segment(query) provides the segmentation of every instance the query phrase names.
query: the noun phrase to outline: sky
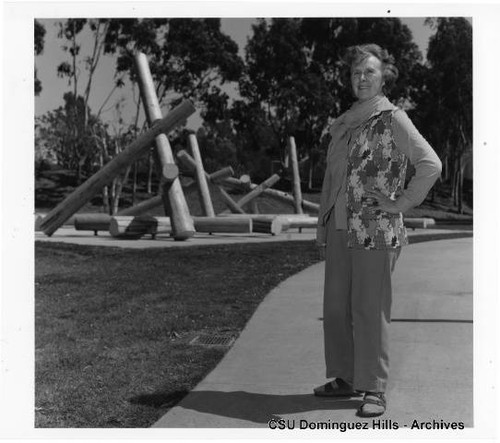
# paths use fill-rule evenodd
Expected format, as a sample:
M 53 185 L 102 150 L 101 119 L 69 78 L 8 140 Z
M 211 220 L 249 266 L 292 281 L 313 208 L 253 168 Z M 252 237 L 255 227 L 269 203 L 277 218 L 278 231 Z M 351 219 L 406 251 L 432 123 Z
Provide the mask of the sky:
M 35 100 L 35 115 L 39 116 L 62 105 L 62 97 L 64 92 L 71 90 L 67 79 L 58 78 L 56 74 L 56 67 L 68 57 L 61 48 L 63 41 L 57 38 L 57 20 L 39 19 L 46 29 L 44 49 L 43 53 L 35 58 L 35 63 L 39 78 L 42 83 L 42 92 Z M 113 57 L 105 56 L 101 61 L 95 75 L 94 89 L 90 98 L 90 107 L 95 111 L 99 108 L 113 87 L 113 81 L 115 61 Z M 104 120 L 113 125 L 120 115 L 125 121 L 132 121 L 134 111 L 133 100 L 130 100 L 131 94 L 131 85 L 127 86 L 115 92 L 102 115 Z M 240 55 L 243 56 L 246 43 L 252 32 L 251 27 L 255 20 L 254 18 L 221 18 L 221 30 L 232 38 L 238 45 L 240 49 Z M 423 24 L 426 17 L 413 17 L 411 18 L 401 18 L 402 22 L 408 26 L 412 32 L 414 40 L 419 47 L 425 57 L 428 41 L 432 33 L 431 29 Z M 88 35 L 81 38 L 82 48 L 81 53 L 86 54 L 90 52 L 90 39 Z M 188 127 L 195 128 L 200 124 L 201 120 L 197 112 L 188 121 Z M 119 113 L 113 106 L 118 102 L 122 103 Z M 83 88 L 84 82 L 80 81 Z

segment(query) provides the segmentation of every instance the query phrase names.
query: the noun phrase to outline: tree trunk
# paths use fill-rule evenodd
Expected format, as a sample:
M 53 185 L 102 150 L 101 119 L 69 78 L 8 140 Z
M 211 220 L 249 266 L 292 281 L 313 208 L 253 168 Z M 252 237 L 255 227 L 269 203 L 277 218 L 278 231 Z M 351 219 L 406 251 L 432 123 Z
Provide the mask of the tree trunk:
M 452 195 L 451 195 L 453 202 L 453 206 L 457 207 L 457 191 L 456 187 L 457 181 L 457 162 L 455 158 L 454 157 L 452 164 L 453 168 L 452 166 L 450 173 L 451 177 L 451 184 L 450 182 Z
M 119 208 L 119 202 L 122 194 L 123 188 L 123 187 L 128 180 L 129 174 L 130 174 L 131 166 L 127 167 L 126 171 L 123 177 L 118 181 L 115 198 L 113 202 L 113 208 L 112 215 L 114 215 L 118 212 Z
M 463 175 L 462 162 L 463 154 L 460 154 L 458 158 L 458 181 L 457 186 L 458 190 L 457 194 L 458 202 L 458 212 L 463 215 Z
M 148 157 L 148 170 L 147 189 L 147 193 L 152 196 L 152 185 L 153 167 L 153 163 L 154 165 L 152 153 L 150 150 Z
M 300 177 L 296 146 L 294 137 L 288 137 L 288 148 L 292 167 L 293 187 L 293 193 L 295 205 L 295 212 L 299 214 L 303 214 L 302 203 L 301 181 Z
M 310 158 L 309 163 L 308 181 L 308 185 L 309 191 L 311 191 L 313 187 L 313 167 L 314 167 L 312 159 L 312 154 L 308 157 Z
M 443 181 L 446 182 L 448 181 L 449 175 L 448 173 L 449 169 L 449 158 L 447 154 L 442 161 L 443 167 L 442 175 L 443 177 Z
M 133 174 L 132 193 L 132 205 L 133 207 L 136 203 L 137 197 L 137 178 L 138 162 L 135 162 L 133 168 Z
M 102 193 L 102 197 L 103 209 L 106 214 L 110 214 L 109 196 L 108 187 L 107 185 L 103 187 Z M 104 166 L 104 161 L 102 149 L 99 156 L 100 169 L 101 167 L 101 170 Z

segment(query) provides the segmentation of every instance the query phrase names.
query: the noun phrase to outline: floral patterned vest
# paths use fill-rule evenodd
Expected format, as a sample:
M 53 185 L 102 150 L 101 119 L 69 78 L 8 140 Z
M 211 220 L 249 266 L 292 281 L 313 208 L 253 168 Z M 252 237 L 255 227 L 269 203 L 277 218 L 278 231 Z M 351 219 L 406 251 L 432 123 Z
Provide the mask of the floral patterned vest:
M 383 193 L 393 199 L 403 190 L 406 175 L 407 159 L 396 147 L 392 134 L 391 125 L 392 111 L 384 111 L 370 119 L 361 129 L 355 141 L 350 147 L 348 155 L 346 197 L 347 203 L 348 247 L 358 249 L 388 249 L 395 248 L 408 244 L 407 232 L 403 222 L 402 214 L 392 214 L 379 210 L 373 212 L 368 210 L 369 204 L 372 209 L 374 207 L 366 201 L 365 189 L 377 188 Z

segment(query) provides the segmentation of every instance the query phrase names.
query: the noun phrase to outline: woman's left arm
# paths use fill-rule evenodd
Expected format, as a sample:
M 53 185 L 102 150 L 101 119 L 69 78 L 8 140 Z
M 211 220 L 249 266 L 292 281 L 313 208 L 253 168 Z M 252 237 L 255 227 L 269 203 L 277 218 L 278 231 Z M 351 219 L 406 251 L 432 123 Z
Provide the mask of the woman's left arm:
M 399 197 L 393 201 L 389 199 L 380 192 L 376 191 L 370 192 L 371 196 L 377 199 L 379 208 L 385 211 L 393 213 L 406 212 L 411 208 L 417 206 L 423 202 L 429 191 L 440 176 L 442 168 L 441 161 L 435 152 L 429 144 L 416 128 L 404 111 L 399 109 L 394 112 L 392 122 L 393 138 L 397 149 L 406 155 L 415 168 L 415 174 L 411 179 L 407 187 Z

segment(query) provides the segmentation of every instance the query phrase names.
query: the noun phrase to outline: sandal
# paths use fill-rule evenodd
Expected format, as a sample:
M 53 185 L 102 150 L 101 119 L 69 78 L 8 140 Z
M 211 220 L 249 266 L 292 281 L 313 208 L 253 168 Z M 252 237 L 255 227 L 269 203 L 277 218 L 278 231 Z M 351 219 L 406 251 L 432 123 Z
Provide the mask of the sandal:
M 364 396 L 362 405 L 360 407 L 357 412 L 357 415 L 361 417 L 373 417 L 381 415 L 386 411 L 386 401 L 384 393 L 380 392 L 366 392 Z
M 340 378 L 336 378 L 336 379 L 314 389 L 314 395 L 321 397 L 348 397 L 360 395 L 360 394 L 353 390 L 352 384 L 351 385 Z

